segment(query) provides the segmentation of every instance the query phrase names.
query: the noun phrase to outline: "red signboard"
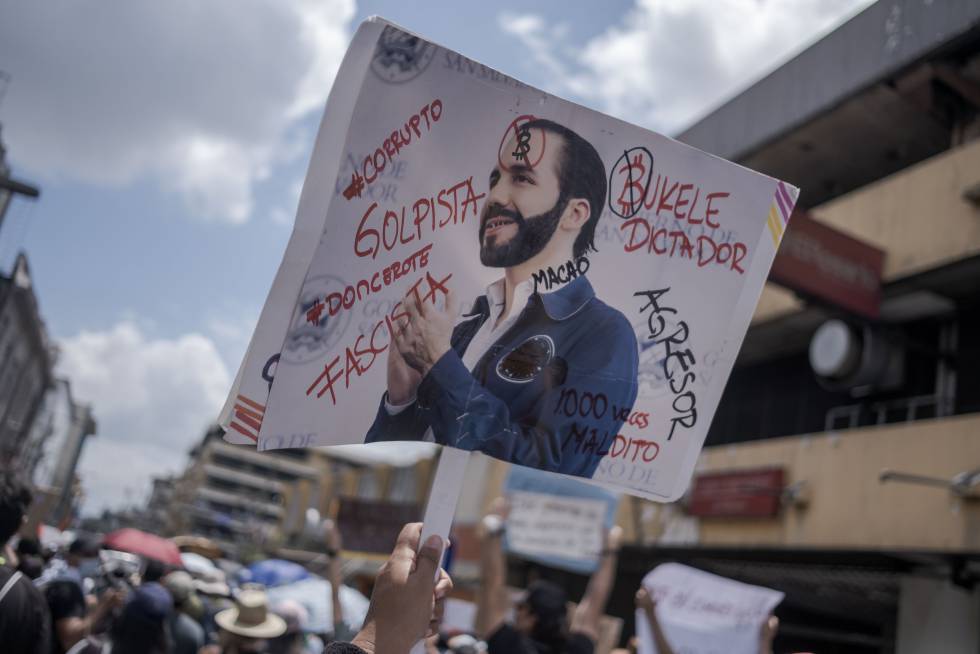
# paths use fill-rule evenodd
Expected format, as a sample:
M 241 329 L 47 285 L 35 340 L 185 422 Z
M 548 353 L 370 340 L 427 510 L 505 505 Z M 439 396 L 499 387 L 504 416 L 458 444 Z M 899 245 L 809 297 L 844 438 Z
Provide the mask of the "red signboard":
M 784 472 L 782 468 L 767 468 L 747 470 L 698 474 L 695 478 L 688 512 L 692 515 L 702 517 L 773 517 L 779 514 L 781 495 L 784 485 Z
M 769 280 L 793 290 L 811 296 L 863 316 L 876 318 L 879 312 L 882 268 L 884 257 L 883 251 L 813 219 L 804 212 L 795 212 L 784 235 L 771 269 Z

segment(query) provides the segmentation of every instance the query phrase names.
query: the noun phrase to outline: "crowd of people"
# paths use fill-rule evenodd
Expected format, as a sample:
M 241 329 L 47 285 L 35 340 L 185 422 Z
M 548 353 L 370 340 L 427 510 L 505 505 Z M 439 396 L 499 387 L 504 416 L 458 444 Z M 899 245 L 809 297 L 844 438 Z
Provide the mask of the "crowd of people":
M 0 650 L 6 654 L 247 654 L 402 654 L 421 642 L 427 654 L 586 654 L 596 651 L 602 617 L 614 582 L 621 536 L 618 526 L 608 531 L 596 568 L 580 601 L 569 611 L 566 592 L 561 586 L 539 579 L 517 596 L 506 586 L 506 561 L 502 538 L 506 524 L 507 504 L 497 499 L 480 525 L 481 575 L 474 626 L 470 633 L 440 631 L 445 602 L 454 585 L 440 565 L 445 545 L 437 535 L 420 544 L 422 524 L 404 525 L 392 552 L 375 579 L 366 618 L 354 629 L 346 623 L 341 600 L 341 533 L 334 527 L 327 530 L 324 549 L 329 557 L 326 573 L 330 585 L 333 632 L 314 634 L 307 628 L 311 616 L 302 604 L 289 600 L 271 605 L 264 587 L 243 582 L 234 589 L 222 579 L 204 578 L 151 559 L 140 562 L 136 568 L 118 565 L 97 539 L 79 535 L 63 552 L 46 550 L 34 539 L 15 536 L 26 520 L 32 493 L 12 473 L 0 471 L 0 631 Z M 635 601 L 649 622 L 659 654 L 674 654 L 658 621 L 654 598 L 641 588 Z M 763 628 L 761 654 L 769 654 L 777 623 L 773 617 Z

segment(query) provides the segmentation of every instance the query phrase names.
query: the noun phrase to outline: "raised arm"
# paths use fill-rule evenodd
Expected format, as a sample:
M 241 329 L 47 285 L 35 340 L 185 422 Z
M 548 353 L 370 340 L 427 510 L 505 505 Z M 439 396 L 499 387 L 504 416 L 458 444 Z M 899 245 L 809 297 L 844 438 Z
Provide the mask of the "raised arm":
M 635 602 L 637 607 L 641 609 L 650 627 L 658 654 L 675 654 L 673 649 L 668 642 L 656 615 L 656 602 L 646 589 L 641 586 L 635 596 Z
M 504 523 L 509 509 L 505 498 L 497 498 L 493 503 L 488 513 L 483 519 L 479 528 L 481 565 L 481 582 L 477 601 L 476 632 L 485 639 L 495 632 L 504 622 L 510 609 L 510 603 L 506 588 L 506 565 L 502 542 Z
M 571 633 L 580 633 L 591 639 L 593 643 L 598 642 L 599 623 L 603 614 L 614 583 L 619 550 L 621 545 L 622 529 L 618 526 L 613 526 L 605 535 L 603 549 L 600 553 L 599 564 L 589 581 L 585 594 L 574 611 L 570 627 Z

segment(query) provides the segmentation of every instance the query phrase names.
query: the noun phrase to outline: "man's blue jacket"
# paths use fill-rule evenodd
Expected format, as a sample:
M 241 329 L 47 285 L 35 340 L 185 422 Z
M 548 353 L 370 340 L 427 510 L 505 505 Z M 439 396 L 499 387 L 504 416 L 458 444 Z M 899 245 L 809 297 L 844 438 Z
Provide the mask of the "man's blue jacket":
M 487 296 L 478 297 L 471 312 L 455 328 L 451 338 L 451 349 L 437 361 L 418 386 L 416 402 L 395 415 L 389 415 L 383 397 L 379 410 L 364 442 L 421 440 L 430 427 L 437 443 L 468 450 L 477 450 L 500 459 L 545 470 L 591 478 L 600 459 L 609 451 L 637 396 L 638 347 L 634 331 L 624 315 L 598 299 L 586 277 L 580 276 L 553 293 L 533 294 L 514 325 L 492 345 L 470 373 L 461 358 L 480 327 L 491 316 Z

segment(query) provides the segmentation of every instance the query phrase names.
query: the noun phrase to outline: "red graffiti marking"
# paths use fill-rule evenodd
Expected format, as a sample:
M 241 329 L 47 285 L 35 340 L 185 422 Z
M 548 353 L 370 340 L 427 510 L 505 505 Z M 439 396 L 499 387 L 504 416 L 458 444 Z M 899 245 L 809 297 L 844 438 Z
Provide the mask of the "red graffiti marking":
M 402 206 L 400 210 L 388 209 L 382 213 L 377 202 L 371 204 L 364 213 L 355 234 L 354 251 L 357 256 L 376 258 L 381 251 L 392 251 L 396 246 L 422 240 L 425 233 L 433 234 L 449 225 L 464 223 L 468 213 L 475 217 L 479 216 L 479 201 L 485 197 L 485 193 L 475 194 L 471 176 L 449 188 L 441 190 L 435 197 L 422 197 L 412 204 L 410 214 L 407 206 Z
M 503 134 L 498 149 L 498 162 L 502 170 L 507 170 L 514 164 L 526 165 L 532 169 L 539 164 L 544 155 L 546 146 L 546 130 L 538 129 L 528 130 L 522 128 L 528 123 L 537 119 L 532 115 L 522 115 L 513 120 Z M 518 146 L 514 149 L 509 149 L 505 147 L 512 138 Z
M 443 113 L 443 102 L 439 99 L 434 99 L 414 114 L 400 127 L 391 132 L 374 152 L 366 156 L 362 163 L 360 173 L 356 172 L 352 175 L 351 185 L 344 191 L 344 197 L 349 200 L 360 196 L 365 186 L 372 184 L 400 152 L 404 148 L 410 145 L 413 138 L 420 139 L 424 133 L 430 132 L 434 124 L 440 120 Z
M 351 200 L 355 197 L 361 197 L 361 193 L 365 186 L 364 179 L 356 170 L 352 175 L 351 184 L 343 191 L 343 195 L 347 200 Z
M 336 406 L 338 383 L 343 378 L 343 389 L 349 389 L 352 376 L 361 377 L 368 371 L 380 355 L 386 351 L 390 345 L 390 335 L 394 330 L 394 324 L 408 315 L 402 308 L 402 303 L 398 302 L 389 313 L 376 323 L 369 333 L 365 332 L 359 335 L 353 344 L 345 349 L 342 362 L 339 354 L 324 365 L 323 370 L 305 392 L 308 397 L 322 384 L 315 397 L 320 398 L 329 392 L 332 403 Z M 409 289 L 418 303 L 428 302 L 435 305 L 440 295 L 444 298 L 449 294 L 447 283 L 451 278 L 451 274 L 441 279 L 437 279 L 428 272 Z M 427 290 L 422 289 L 423 284 Z

